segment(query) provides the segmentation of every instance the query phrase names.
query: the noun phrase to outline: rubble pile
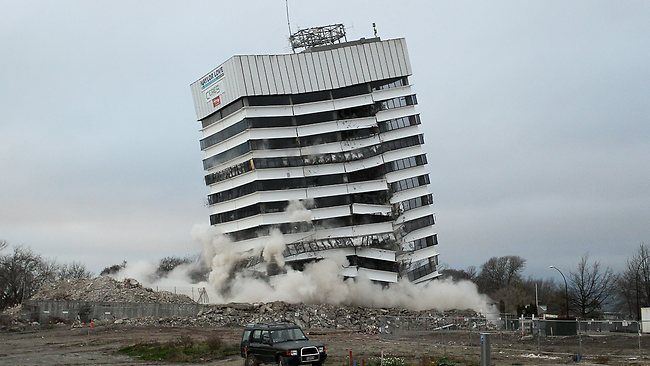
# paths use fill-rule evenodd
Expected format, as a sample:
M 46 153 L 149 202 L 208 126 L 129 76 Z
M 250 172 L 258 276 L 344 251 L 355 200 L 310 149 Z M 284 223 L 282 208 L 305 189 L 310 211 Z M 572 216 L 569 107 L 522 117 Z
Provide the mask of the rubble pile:
M 31 298 L 31 300 L 79 301 L 96 302 L 118 302 L 141 303 L 173 303 L 178 304 L 191 303 L 195 303 L 190 297 L 180 294 L 176 294 L 166 291 L 155 291 L 149 288 L 144 287 L 137 281 L 133 279 L 126 279 L 122 281 L 118 281 L 108 276 L 101 276 L 94 278 L 86 279 L 68 280 L 44 286 L 40 291 Z
M 0 313 L 0 329 L 3 329 L 20 324 L 27 322 L 21 318 L 22 305 L 19 304 L 12 307 L 10 307 L 1 312 Z
M 412 311 L 404 309 L 391 308 L 387 309 L 323 304 L 291 304 L 282 302 L 248 304 L 236 303 L 204 306 L 195 317 L 171 317 L 161 318 L 153 317 L 117 319 L 115 323 L 120 324 L 142 326 L 183 326 L 238 327 L 250 323 L 286 321 L 293 322 L 307 329 L 339 329 L 359 331 L 367 333 L 392 333 L 401 328 L 408 329 L 434 329 L 443 327 L 468 328 L 475 326 L 478 315 L 470 311 L 437 312 L 432 310 L 426 311 Z

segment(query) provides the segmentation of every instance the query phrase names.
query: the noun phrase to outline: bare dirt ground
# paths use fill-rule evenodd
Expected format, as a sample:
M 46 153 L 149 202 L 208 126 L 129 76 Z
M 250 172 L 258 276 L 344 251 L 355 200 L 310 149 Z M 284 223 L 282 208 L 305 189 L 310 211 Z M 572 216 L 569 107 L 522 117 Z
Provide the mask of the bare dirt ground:
M 180 328 L 160 327 L 100 326 L 91 331 L 87 328 L 72 328 L 63 325 L 37 331 L 0 333 L 0 365 L 171 365 L 158 362 L 144 362 L 116 353 L 119 348 L 141 342 L 174 340 L 185 334 L 199 340 L 217 332 L 227 343 L 238 343 L 242 330 L 234 328 L 184 327 Z M 405 358 L 409 364 L 419 366 L 432 366 L 431 362 L 445 356 L 457 365 L 479 365 L 479 332 L 457 331 L 431 332 L 408 332 L 390 335 L 373 335 L 344 331 L 325 330 L 321 331 L 312 330 L 309 337 L 324 341 L 328 346 L 329 357 L 326 365 L 347 366 L 348 350 L 352 350 L 354 359 L 378 357 L 382 354 Z M 492 365 L 555 365 L 572 363 L 572 356 L 582 350 L 584 365 L 604 364 L 615 365 L 650 365 L 650 336 L 646 335 L 641 340 L 642 357 L 639 356 L 639 337 L 635 334 L 596 334 L 580 337 L 549 337 L 538 340 L 521 336 L 512 332 L 506 333 L 491 333 Z M 227 359 L 206 363 L 206 365 L 243 366 L 243 361 L 238 356 Z

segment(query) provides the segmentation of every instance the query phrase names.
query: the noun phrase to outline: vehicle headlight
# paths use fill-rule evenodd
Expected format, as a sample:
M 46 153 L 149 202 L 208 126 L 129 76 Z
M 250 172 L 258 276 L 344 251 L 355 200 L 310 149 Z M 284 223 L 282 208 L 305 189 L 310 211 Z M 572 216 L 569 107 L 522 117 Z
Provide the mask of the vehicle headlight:
M 290 353 L 291 356 L 296 356 L 298 355 L 298 351 L 296 350 L 291 350 Z
M 322 346 L 320 347 L 318 347 L 318 352 L 322 353 L 325 352 L 325 348 Z

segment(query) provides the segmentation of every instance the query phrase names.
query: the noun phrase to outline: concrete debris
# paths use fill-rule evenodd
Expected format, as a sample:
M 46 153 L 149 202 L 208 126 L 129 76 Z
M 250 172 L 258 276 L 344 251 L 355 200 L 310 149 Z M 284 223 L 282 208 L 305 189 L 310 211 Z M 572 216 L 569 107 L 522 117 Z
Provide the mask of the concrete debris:
M 88 279 L 68 280 L 44 286 L 40 291 L 30 299 L 35 300 L 77 301 L 98 302 L 117 302 L 140 303 L 172 303 L 176 304 L 195 303 L 190 297 L 180 294 L 176 294 L 166 291 L 155 291 L 149 288 L 144 287 L 137 281 L 133 279 L 126 279 L 122 281 L 118 281 L 108 276 L 99 276 L 99 277 Z
M 291 304 L 282 302 L 245 304 L 235 303 L 220 305 L 205 305 L 195 317 L 148 317 L 128 319 L 120 319 L 120 324 L 139 326 L 198 326 L 221 327 L 240 327 L 250 323 L 287 321 L 295 323 L 306 329 L 341 329 L 358 331 L 366 333 L 393 333 L 401 328 L 409 328 L 422 329 L 439 327 L 443 326 L 468 329 L 476 318 L 477 314 L 466 311 L 452 311 L 443 313 L 434 311 L 412 311 L 404 309 L 382 309 L 322 304 Z

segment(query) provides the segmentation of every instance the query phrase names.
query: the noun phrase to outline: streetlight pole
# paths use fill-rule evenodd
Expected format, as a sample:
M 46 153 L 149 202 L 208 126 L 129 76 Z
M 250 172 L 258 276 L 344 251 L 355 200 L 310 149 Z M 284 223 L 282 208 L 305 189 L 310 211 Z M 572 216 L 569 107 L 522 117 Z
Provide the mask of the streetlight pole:
M 568 286 L 566 278 L 562 272 L 561 270 L 556 267 L 551 265 L 552 266 L 549 266 L 550 269 L 554 269 L 558 271 L 561 275 L 564 281 L 565 285 L 565 308 L 566 316 L 567 318 L 569 317 L 569 313 L 568 294 Z
M 650 256 L 647 256 L 642 258 L 637 266 L 635 274 L 636 292 L 636 302 L 638 314 L 637 320 L 641 321 L 641 311 L 639 295 L 639 273 L 641 266 L 646 260 L 650 258 Z

